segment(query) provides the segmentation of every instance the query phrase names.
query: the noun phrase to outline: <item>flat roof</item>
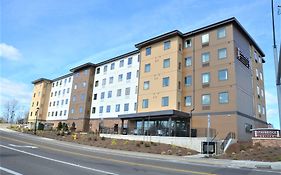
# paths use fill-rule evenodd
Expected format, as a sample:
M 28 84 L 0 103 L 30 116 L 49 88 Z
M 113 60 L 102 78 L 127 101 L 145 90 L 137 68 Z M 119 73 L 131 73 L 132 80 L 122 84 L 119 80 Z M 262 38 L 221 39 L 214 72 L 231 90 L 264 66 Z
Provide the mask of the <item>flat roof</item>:
M 172 31 L 155 37 L 144 41 L 137 44 L 134 46 L 140 49 L 141 48 L 152 44 L 160 41 L 165 40 L 171 37 L 175 36 L 186 37 L 201 33 L 211 29 L 216 28 L 229 23 L 233 23 L 238 29 L 249 41 L 252 45 L 254 45 L 257 50 L 261 55 L 263 57 L 265 56 L 264 52 L 263 52 L 254 40 L 250 35 L 239 22 L 235 17 L 231 17 L 231 18 L 214 23 L 188 32 L 183 34 L 183 33 L 177 30 Z
M 73 73 L 69 73 L 69 74 L 64 75 L 56 78 L 51 81 L 55 81 L 63 79 L 69 77 L 73 75 Z
M 45 81 L 51 82 L 53 81 L 45 78 L 40 78 L 38 79 L 37 79 L 33 81 L 32 80 L 32 84 L 36 84 L 40 82 Z
M 77 72 L 77 71 L 85 69 L 89 67 L 96 67 L 96 65 L 92 63 L 89 62 L 78 66 L 71 69 L 69 70 L 72 72 Z
M 118 115 L 118 118 L 123 119 L 129 119 L 140 118 L 149 117 L 154 118 L 152 117 L 167 116 L 174 116 L 185 117 L 189 118 L 191 117 L 189 113 L 181 112 L 183 111 L 171 110 L 163 110 L 161 111 L 144 112 L 138 113 L 126 114 Z

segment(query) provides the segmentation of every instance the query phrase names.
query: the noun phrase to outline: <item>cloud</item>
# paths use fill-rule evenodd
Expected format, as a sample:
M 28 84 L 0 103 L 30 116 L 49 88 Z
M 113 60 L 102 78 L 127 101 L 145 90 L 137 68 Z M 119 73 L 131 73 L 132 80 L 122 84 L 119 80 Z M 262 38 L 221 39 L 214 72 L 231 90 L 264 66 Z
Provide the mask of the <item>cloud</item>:
M 18 60 L 22 58 L 22 55 L 17 48 L 16 48 L 11 45 L 9 45 L 5 43 L 0 43 L 0 58 L 4 58 L 10 60 Z
M 277 95 L 274 94 L 266 90 L 265 90 L 266 104 L 269 105 L 277 105 Z

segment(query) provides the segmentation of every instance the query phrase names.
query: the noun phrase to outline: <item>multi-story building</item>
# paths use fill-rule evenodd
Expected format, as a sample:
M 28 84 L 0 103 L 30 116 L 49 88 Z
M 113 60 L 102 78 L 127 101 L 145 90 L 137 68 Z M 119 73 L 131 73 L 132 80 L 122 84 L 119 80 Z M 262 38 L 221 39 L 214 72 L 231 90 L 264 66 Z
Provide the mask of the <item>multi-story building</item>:
M 132 52 L 119 56 L 103 62 L 99 63 L 96 68 L 96 72 L 94 78 L 95 81 L 93 89 L 93 94 L 91 114 L 91 120 L 90 124 L 91 128 L 95 129 L 100 130 L 100 125 L 111 127 L 111 126 L 115 126 L 116 133 L 120 127 L 120 119 L 118 119 L 118 115 L 132 113 L 136 113 L 137 105 L 137 99 L 139 68 L 139 53 L 137 50 Z
M 68 118 L 69 110 L 70 99 L 72 88 L 72 84 L 73 78 L 72 73 L 60 77 L 53 80 L 52 81 L 52 86 L 50 94 L 48 108 L 47 120 L 49 123 L 53 123 L 56 127 L 58 122 L 66 122 Z
M 229 135 L 245 141 L 251 137 L 250 128 L 267 127 L 264 89 L 263 64 L 265 55 L 248 33 L 234 17 L 185 33 L 176 30 L 147 40 L 135 45 L 138 50 L 119 56 L 97 64 L 88 63 L 72 69 L 73 79 L 67 123 L 75 122 L 79 130 L 100 130 L 101 125 L 105 128 L 113 128 L 116 133 L 120 129 L 127 128 L 128 133 L 170 136 L 206 136 L 208 122 L 211 128 L 211 135 L 222 139 Z M 51 97 L 52 101 L 58 101 Z M 49 112 L 53 112 L 50 107 Z

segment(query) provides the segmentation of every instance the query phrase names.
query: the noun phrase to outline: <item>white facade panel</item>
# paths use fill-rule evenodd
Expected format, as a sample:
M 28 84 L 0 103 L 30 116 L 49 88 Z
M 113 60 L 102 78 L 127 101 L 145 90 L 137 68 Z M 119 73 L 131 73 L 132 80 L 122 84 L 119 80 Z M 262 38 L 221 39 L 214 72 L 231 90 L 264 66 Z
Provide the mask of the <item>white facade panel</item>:
M 68 112 L 69 108 L 71 93 L 73 78 L 73 76 L 68 76 L 53 82 L 52 84 L 52 88 L 50 94 L 49 102 L 48 106 L 47 121 L 50 120 L 67 120 L 69 111 Z
M 91 110 L 91 118 L 107 118 L 118 117 L 119 114 L 136 113 L 137 93 L 138 88 L 139 64 L 139 53 L 131 56 L 125 57 L 98 67 L 96 68 L 93 89 L 93 96 Z

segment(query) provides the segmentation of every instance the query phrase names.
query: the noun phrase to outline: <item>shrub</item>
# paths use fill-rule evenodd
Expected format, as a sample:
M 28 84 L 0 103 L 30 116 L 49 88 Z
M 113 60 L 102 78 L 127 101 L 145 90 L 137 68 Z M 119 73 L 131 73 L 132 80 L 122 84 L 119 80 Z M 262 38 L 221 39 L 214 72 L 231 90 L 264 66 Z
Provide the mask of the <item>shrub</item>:
M 75 132 L 76 128 L 75 122 L 73 122 L 71 128 L 70 126 L 70 131 L 73 132 Z
M 144 145 L 146 146 L 144 147 L 150 147 L 151 146 L 150 143 L 146 142 Z
M 59 122 L 57 128 L 57 130 L 61 130 L 62 128 L 62 122 Z
M 139 147 L 140 147 L 140 143 L 138 142 L 136 142 L 136 146 Z
M 106 137 L 101 137 L 101 141 L 102 139 L 104 142 L 105 138 Z
M 117 143 L 116 139 L 112 139 L 111 144 L 112 145 L 116 145 Z
M 124 141 L 123 145 L 124 144 L 125 145 L 127 145 L 129 141 L 128 140 Z

